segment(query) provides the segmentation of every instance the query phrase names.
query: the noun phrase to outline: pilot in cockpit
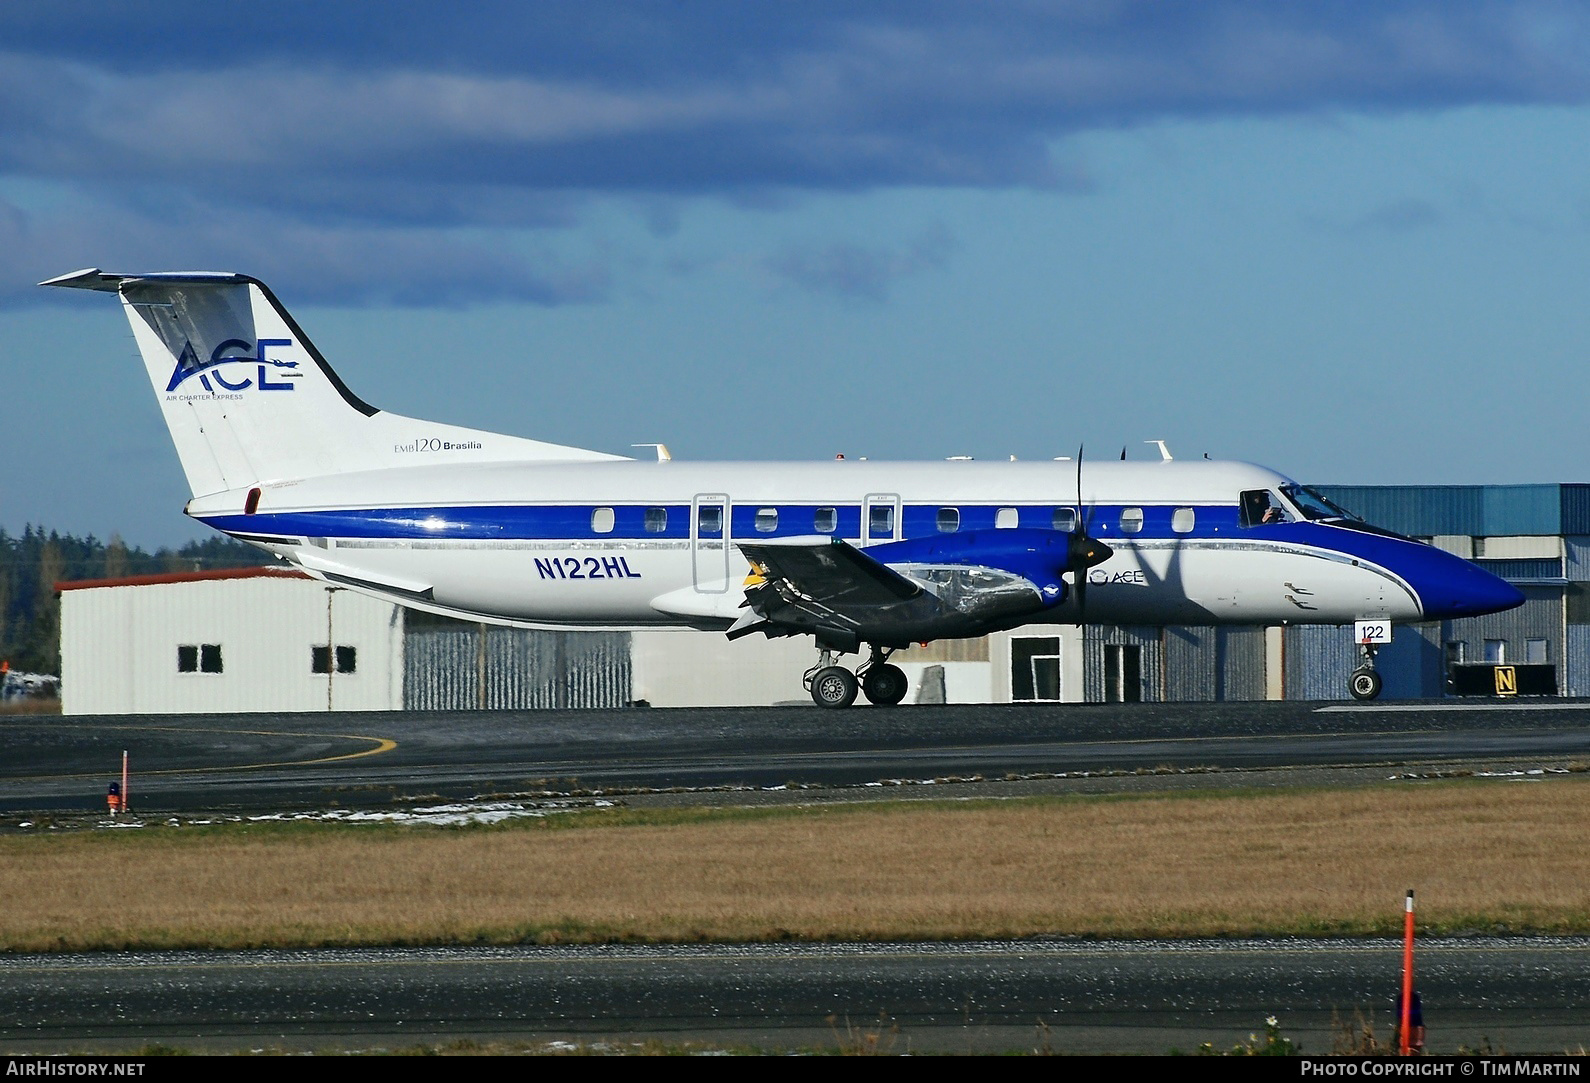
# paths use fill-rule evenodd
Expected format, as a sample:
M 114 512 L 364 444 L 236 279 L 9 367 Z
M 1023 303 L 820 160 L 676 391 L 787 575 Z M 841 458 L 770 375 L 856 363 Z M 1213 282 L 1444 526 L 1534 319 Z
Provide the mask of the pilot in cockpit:
M 1250 490 L 1242 494 L 1243 525 L 1249 527 L 1258 525 L 1289 522 L 1290 518 L 1283 507 L 1277 504 L 1268 490 Z

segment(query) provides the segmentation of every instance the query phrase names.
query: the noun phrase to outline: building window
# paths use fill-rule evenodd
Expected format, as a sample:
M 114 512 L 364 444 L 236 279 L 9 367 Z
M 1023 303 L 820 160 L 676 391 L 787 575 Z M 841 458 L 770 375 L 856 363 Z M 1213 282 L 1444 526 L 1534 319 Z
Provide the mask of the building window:
M 960 513 L 958 508 L 946 507 L 940 507 L 937 512 L 936 520 L 937 530 L 942 533 L 949 533 L 958 531 L 960 523 Z
M 1058 701 L 1061 697 L 1060 641 L 1058 637 L 1012 637 L 1010 641 L 1011 651 L 1011 693 L 1013 701 L 1021 702 L 1042 701 Z
M 593 510 L 591 520 L 591 528 L 593 533 L 602 534 L 612 533 L 615 525 L 615 513 L 612 507 L 601 507 Z
M 356 648 L 352 646 L 340 645 L 335 647 L 334 654 L 337 674 L 351 674 L 356 672 Z M 328 646 L 312 646 L 312 673 L 317 674 L 330 674 L 333 652 Z
M 1526 642 L 1526 651 L 1525 660 L 1526 664 L 1549 664 L 1549 651 L 1548 640 L 1544 638 L 1528 638 Z
M 1485 663 L 1505 664 L 1507 660 L 1506 655 L 1506 641 L 1502 639 L 1485 639 L 1484 644 L 1484 659 Z
M 649 533 L 664 533 L 667 528 L 667 509 L 662 507 L 650 507 L 645 509 L 644 516 L 644 530 Z
M 200 645 L 178 645 L 177 650 L 177 667 L 179 673 L 193 673 L 197 672 L 218 674 L 223 672 L 223 666 L 221 646 L 217 644 L 204 644 Z
M 823 533 L 834 533 L 837 528 L 837 513 L 835 508 L 829 507 L 817 508 L 814 517 L 814 530 Z
M 1449 667 L 1466 663 L 1466 641 L 1447 641 L 1445 645 L 1445 653 L 1446 663 Z
M 766 533 L 772 533 L 776 531 L 778 526 L 778 510 L 774 508 L 759 508 L 755 514 L 754 527 L 757 532 Z

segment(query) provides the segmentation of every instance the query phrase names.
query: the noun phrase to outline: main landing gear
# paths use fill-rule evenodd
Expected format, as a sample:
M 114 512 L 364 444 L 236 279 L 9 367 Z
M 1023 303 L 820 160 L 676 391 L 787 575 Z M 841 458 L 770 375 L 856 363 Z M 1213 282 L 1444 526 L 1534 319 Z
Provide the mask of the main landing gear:
M 803 680 L 817 706 L 836 709 L 852 706 L 860 690 L 870 703 L 879 706 L 894 706 L 903 701 L 908 690 L 908 680 L 903 670 L 887 661 L 893 650 L 870 646 L 869 658 L 853 674 L 848 668 L 834 663 L 832 649 L 821 648 L 819 662 L 805 673 Z
M 1350 678 L 1349 689 L 1351 696 L 1356 700 L 1363 701 L 1374 700 L 1380 695 L 1383 684 L 1382 677 L 1375 668 L 1375 656 L 1377 648 L 1374 644 L 1366 643 L 1361 645 L 1363 660 L 1359 668 L 1355 669 Z

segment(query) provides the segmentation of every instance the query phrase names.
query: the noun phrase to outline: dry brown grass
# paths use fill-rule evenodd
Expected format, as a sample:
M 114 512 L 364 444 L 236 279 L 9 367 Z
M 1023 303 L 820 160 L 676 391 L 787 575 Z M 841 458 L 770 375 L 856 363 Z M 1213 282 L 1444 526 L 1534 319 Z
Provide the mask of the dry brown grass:
M 1590 780 L 1576 776 L 1529 784 L 1471 781 L 1337 792 L 865 806 L 772 812 L 593 813 L 517 827 L 461 830 L 266 826 L 78 833 L 0 838 L 0 949 L 493 942 L 628 939 L 697 940 L 1008 937 L 1042 933 L 1098 935 L 1390 932 L 1400 928 L 1403 891 L 1419 890 L 1421 927 L 1587 931 L 1590 922 Z
M 0 702 L 0 716 L 9 715 L 59 715 L 61 711 L 61 702 L 59 698 L 50 697 L 44 698 L 29 698 L 8 699 Z

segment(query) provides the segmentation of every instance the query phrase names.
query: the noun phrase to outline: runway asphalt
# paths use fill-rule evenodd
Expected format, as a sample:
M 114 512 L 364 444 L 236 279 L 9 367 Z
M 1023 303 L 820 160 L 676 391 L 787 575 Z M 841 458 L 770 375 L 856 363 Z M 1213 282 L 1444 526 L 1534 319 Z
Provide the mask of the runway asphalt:
M 809 708 L 197 716 L 14 717 L 0 721 L 0 814 L 98 812 L 128 750 L 133 808 L 140 812 L 261 811 L 334 807 L 377 809 L 407 804 L 531 794 L 657 795 L 673 791 L 804 793 L 951 780 L 1065 782 L 1159 771 L 1162 779 L 1234 782 L 1244 772 L 1263 772 L 1271 784 L 1286 784 L 1304 771 L 1326 769 L 1437 769 L 1454 764 L 1590 763 L 1590 701 L 1486 701 L 1472 704 L 1346 706 L 1297 703 L 909 707 L 831 712 Z
M 620 800 L 636 803 L 808 801 L 1194 786 L 1284 786 L 1317 781 L 1372 783 L 1467 771 L 1570 771 L 1590 766 L 1590 704 L 1576 700 L 1470 704 L 1282 704 L 938 707 L 829 713 L 800 707 L 744 710 L 65 718 L 30 716 L 0 720 L 0 831 L 37 831 L 39 821 L 91 829 L 103 820 L 103 789 L 130 750 L 134 816 L 409 810 L 441 802 Z M 624 1043 L 637 1037 L 828 1049 L 871 1027 L 901 1051 L 1163 1052 L 1242 1041 L 1273 1014 L 1308 1053 L 1330 1051 L 1334 1015 L 1385 1014 L 1396 985 L 1397 945 L 1380 941 L 1121 942 L 1032 941 L 1012 944 L 782 945 L 0 956 L 0 1053 L 133 1049 L 152 1041 L 199 1049 L 384 1048 L 462 1038 Z M 1521 938 L 1432 940 L 1421 947 L 1420 983 L 1434 1051 L 1490 1048 L 1549 1054 L 1583 1047 L 1590 1035 L 1590 940 Z
M 876 1032 L 897 1052 L 1192 1053 L 1204 1041 L 1228 1050 L 1277 1017 L 1282 1034 L 1316 1055 L 1333 1051 L 1338 1023 L 1365 1022 L 1386 1042 L 1401 956 L 1397 942 L 1233 940 L 926 944 L 529 947 L 0 957 L 0 1054 L 129 1050 L 156 1043 L 197 1051 L 393 1049 L 461 1040 L 622 1044 L 642 1038 L 743 1048 L 835 1050 L 851 1041 L 851 1029 Z M 1590 941 L 1583 938 L 1478 939 L 1426 942 L 1419 951 L 1419 983 L 1432 1054 L 1488 1049 L 1516 1054 L 1556 1054 L 1584 1048 L 1590 999 Z

